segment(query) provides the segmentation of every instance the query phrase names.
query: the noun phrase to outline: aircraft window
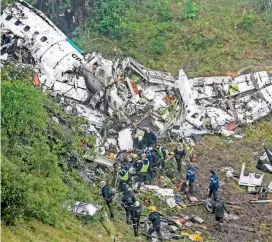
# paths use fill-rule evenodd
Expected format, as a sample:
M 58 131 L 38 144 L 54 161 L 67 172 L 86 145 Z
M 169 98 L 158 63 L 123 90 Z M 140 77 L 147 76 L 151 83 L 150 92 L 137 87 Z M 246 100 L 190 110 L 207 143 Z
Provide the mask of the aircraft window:
M 12 15 L 8 15 L 5 19 L 8 21 L 11 19 L 12 19 Z
M 47 37 L 43 36 L 40 40 L 43 42 L 45 42 L 47 39 Z
M 34 32 L 32 36 L 33 36 L 34 39 L 38 34 L 39 36 L 39 32 L 35 31 L 37 32 Z
M 16 27 L 17 26 L 21 24 L 23 23 L 19 20 L 18 19 L 15 23 Z
M 23 30 L 26 32 L 29 31 L 30 27 L 29 26 L 25 26 Z

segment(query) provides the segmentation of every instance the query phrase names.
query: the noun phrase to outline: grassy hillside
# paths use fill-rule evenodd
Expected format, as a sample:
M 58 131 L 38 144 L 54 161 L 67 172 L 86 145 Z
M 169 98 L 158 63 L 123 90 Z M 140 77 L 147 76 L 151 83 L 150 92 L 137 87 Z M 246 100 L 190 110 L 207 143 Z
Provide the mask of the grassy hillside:
M 57 100 L 53 100 L 30 85 L 33 73 L 22 70 L 17 71 L 17 67 L 9 67 L 1 73 L 2 80 L 1 133 L 2 145 L 1 149 L 2 157 L 1 161 L 2 181 L 1 193 L 2 213 L 2 241 L 113 241 L 119 232 L 125 235 L 120 241 L 136 241 L 133 235 L 132 227 L 124 223 L 125 215 L 120 212 L 120 206 L 114 206 L 118 213 L 114 221 L 104 221 L 106 228 L 110 229 L 112 235 L 108 234 L 100 222 L 102 212 L 89 221 L 76 219 L 67 209 L 67 205 L 77 201 L 101 203 L 97 189 L 90 189 L 90 185 L 83 182 L 75 170 L 67 165 L 67 153 L 74 149 L 78 151 L 79 157 L 83 156 L 81 142 L 84 138 L 80 132 L 79 125 L 86 122 L 64 113 Z M 272 71 L 272 47 L 271 22 L 267 23 L 266 15 L 252 5 L 252 0 L 100 0 L 100 4 L 88 10 L 91 18 L 84 30 L 80 28 L 78 37 L 73 40 L 86 52 L 96 51 L 108 58 L 121 58 L 130 56 L 150 68 L 168 71 L 176 75 L 181 66 L 189 77 L 215 75 L 235 74 L 242 69 L 246 72 L 257 70 L 265 70 Z M 213 166 L 219 169 L 223 166 L 232 166 L 239 171 L 242 162 L 246 162 L 249 169 L 255 171 L 254 155 L 263 150 L 262 143 L 272 144 L 272 119 L 270 115 L 268 118 L 244 129 L 247 135 L 243 140 L 235 140 L 232 145 L 224 144 L 224 137 L 206 136 L 196 150 L 200 164 L 203 170 L 197 174 L 199 184 L 205 184 L 207 176 L 206 172 Z M 261 238 L 270 240 L 268 229 L 259 221 L 258 227 L 262 225 Z M 60 117 L 67 121 L 65 125 L 52 122 L 52 116 Z M 244 191 L 235 184 L 231 183 L 235 195 Z M 249 214 L 242 219 L 246 223 L 251 219 Z M 265 175 L 265 182 L 270 181 L 272 175 Z M 258 208 L 247 210 L 257 214 Z M 207 196 L 200 188 L 200 197 Z M 93 144 L 94 140 L 90 138 L 89 142 Z M 205 218 L 209 223 L 212 218 Z M 216 234 L 216 238 L 223 236 Z M 194 209 L 194 213 L 200 212 Z M 164 208 L 162 203 L 160 209 Z
M 250 0 L 186 0 L 182 1 L 174 0 L 152 0 L 144 1 L 116 0 L 110 5 L 105 5 L 104 10 L 100 15 L 91 14 L 91 21 L 85 31 L 76 42 L 85 52 L 96 51 L 101 53 L 110 58 L 118 56 L 131 56 L 148 67 L 168 71 L 176 75 L 181 66 L 190 77 L 213 75 L 224 75 L 230 72 L 236 72 L 244 67 L 250 70 L 272 70 L 272 60 L 271 55 L 272 49 L 271 23 L 267 24 L 265 14 L 256 11 Z M 120 14 L 121 18 L 116 18 L 114 14 Z

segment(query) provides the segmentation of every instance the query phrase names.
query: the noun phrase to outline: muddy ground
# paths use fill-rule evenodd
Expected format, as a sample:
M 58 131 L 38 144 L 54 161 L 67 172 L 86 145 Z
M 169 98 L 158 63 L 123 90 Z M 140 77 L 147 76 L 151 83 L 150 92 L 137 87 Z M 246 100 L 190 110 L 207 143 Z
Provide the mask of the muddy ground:
M 207 198 L 208 194 L 209 179 L 210 175 L 209 170 L 214 168 L 219 176 L 220 186 L 219 192 L 225 202 L 242 202 L 236 206 L 242 207 L 238 209 L 227 207 L 232 214 L 239 216 L 239 220 L 225 221 L 221 231 L 216 230 L 213 214 L 208 213 L 202 205 L 188 208 L 185 213 L 197 214 L 205 220 L 204 224 L 208 227 L 208 230 L 212 236 L 212 240 L 220 242 L 245 242 L 250 241 L 267 242 L 272 241 L 272 208 L 271 204 L 251 204 L 247 202 L 255 197 L 246 193 L 246 188 L 238 186 L 237 182 L 230 178 L 226 178 L 225 173 L 220 171 L 222 167 L 232 167 L 240 173 L 241 164 L 246 161 L 246 172 L 253 172 L 262 173 L 255 168 L 256 162 L 256 157 L 258 157 L 258 153 L 263 152 L 263 141 L 246 141 L 242 139 L 234 139 L 232 144 L 228 144 L 224 143 L 224 138 L 216 137 L 206 137 L 196 146 L 195 151 L 198 155 L 198 169 L 196 169 L 195 194 L 199 200 L 203 200 Z M 265 173 L 263 184 L 267 184 L 272 181 L 272 174 Z

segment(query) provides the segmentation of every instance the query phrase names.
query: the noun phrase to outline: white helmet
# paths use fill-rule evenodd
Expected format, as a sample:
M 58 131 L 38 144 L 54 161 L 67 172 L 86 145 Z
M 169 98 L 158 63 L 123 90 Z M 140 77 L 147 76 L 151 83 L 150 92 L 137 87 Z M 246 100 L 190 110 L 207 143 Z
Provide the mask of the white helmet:
M 101 187 L 103 187 L 107 184 L 106 183 L 105 181 L 101 181 L 100 184 Z

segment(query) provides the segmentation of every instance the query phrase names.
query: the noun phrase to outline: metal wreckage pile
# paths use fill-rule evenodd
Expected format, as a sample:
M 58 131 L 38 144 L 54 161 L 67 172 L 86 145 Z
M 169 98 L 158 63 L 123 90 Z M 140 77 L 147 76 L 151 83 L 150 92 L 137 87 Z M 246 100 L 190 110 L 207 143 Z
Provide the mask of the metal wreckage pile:
M 13 59 L 22 59 L 24 64 L 30 64 L 36 72 L 35 83 L 39 83 L 45 90 L 51 90 L 51 96 L 60 96 L 65 112 L 69 114 L 74 113 L 87 119 L 89 124 L 82 127 L 86 135 L 92 135 L 96 137 L 98 155 L 96 161 L 105 165 L 112 166 L 112 162 L 103 156 L 108 152 L 116 152 L 134 147 L 144 131 L 144 127 L 148 127 L 161 138 L 165 137 L 179 141 L 194 142 L 192 138 L 200 135 L 218 133 L 243 137 L 237 126 L 241 124 L 249 124 L 260 119 L 270 113 L 272 109 L 272 78 L 264 71 L 239 76 L 235 78 L 228 76 L 204 77 L 189 79 L 181 68 L 178 78 L 166 72 L 152 70 L 145 67 L 130 57 L 123 60 L 118 59 L 114 61 L 105 59 L 98 53 L 85 54 L 67 37 L 40 11 L 23 1 L 6 6 L 1 17 L 1 31 L 5 37 L 5 41 L 1 48 L 1 66 Z M 84 176 L 88 176 L 86 170 Z
M 24 2 L 24 0 L 6 7 L 1 17 L 1 31 L 11 38 L 11 42 L 1 47 L 5 52 L 1 59 L 8 59 L 9 47 L 17 46 L 21 50 L 26 50 L 31 54 L 35 69 L 41 86 L 52 91 L 52 95 L 61 95 L 63 104 L 67 113 L 73 112 L 88 119 L 89 124 L 87 128 L 89 134 L 97 136 L 97 144 L 99 153 L 104 154 L 106 149 L 110 146 L 114 146 L 118 149 L 125 149 L 132 148 L 134 135 L 143 132 L 143 127 L 149 127 L 160 137 L 170 137 L 178 140 L 197 135 L 220 133 L 227 135 L 237 135 L 236 128 L 238 124 L 248 124 L 258 120 L 270 113 L 272 108 L 272 78 L 265 71 L 247 74 L 234 78 L 227 76 L 204 77 L 189 79 L 181 68 L 178 77 L 171 76 L 169 73 L 148 69 L 131 58 L 126 58 L 122 61 L 118 60 L 114 61 L 105 59 L 99 54 L 95 53 L 83 55 L 81 50 L 56 27 L 43 13 Z

